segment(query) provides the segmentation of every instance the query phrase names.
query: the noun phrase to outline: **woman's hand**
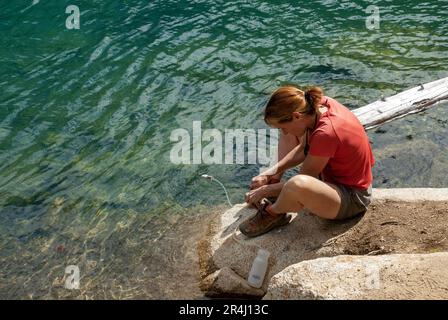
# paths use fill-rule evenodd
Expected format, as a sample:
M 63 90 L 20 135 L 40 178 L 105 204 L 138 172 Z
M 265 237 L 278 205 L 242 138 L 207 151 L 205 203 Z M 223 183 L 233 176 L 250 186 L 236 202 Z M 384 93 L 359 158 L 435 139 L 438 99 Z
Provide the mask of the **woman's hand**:
M 251 190 L 245 194 L 245 199 L 246 203 L 254 205 L 258 204 L 262 199 L 269 196 L 269 185 L 264 185 L 260 187 L 255 189 Z
M 252 190 L 260 188 L 260 187 L 268 184 L 269 182 L 269 178 L 271 177 L 264 175 L 259 175 L 253 178 L 252 179 L 250 186 L 250 190 Z
M 257 189 L 261 187 L 269 184 L 278 183 L 280 180 L 269 175 L 258 175 L 252 179 L 250 187 L 250 190 Z

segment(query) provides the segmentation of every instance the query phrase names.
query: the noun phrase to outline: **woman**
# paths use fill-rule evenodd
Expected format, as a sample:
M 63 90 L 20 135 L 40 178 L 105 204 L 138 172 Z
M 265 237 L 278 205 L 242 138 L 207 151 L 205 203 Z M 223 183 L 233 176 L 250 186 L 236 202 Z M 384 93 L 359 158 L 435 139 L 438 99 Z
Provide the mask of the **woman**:
M 356 116 L 347 108 L 332 98 L 323 96 L 323 90 L 316 86 L 304 91 L 292 86 L 279 87 L 272 95 L 264 111 L 264 119 L 267 124 L 281 131 L 278 149 L 279 162 L 264 173 L 252 179 L 251 189 L 246 195 L 246 202 L 258 206 L 259 210 L 255 216 L 243 222 L 239 227 L 241 232 L 250 237 L 258 236 L 271 230 L 276 227 L 289 223 L 291 217 L 286 212 L 297 212 L 305 208 L 317 216 L 327 219 L 346 219 L 365 212 L 371 200 L 372 170 L 374 159 L 366 132 Z M 284 182 L 279 181 L 285 171 L 302 163 L 299 174 Z M 279 197 L 272 205 L 268 200 L 259 206 L 261 200 L 269 197 Z

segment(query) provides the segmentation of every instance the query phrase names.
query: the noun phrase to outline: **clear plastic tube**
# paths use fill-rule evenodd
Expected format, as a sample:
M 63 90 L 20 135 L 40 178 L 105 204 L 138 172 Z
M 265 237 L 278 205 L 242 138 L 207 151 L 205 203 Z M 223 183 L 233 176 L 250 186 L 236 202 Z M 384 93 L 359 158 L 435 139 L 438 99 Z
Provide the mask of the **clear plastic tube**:
M 224 185 L 217 179 L 212 176 L 204 174 L 200 176 L 207 179 L 208 179 L 212 181 L 216 181 L 223 189 L 225 193 L 228 203 L 230 207 L 234 207 L 233 206 L 231 202 L 227 191 Z

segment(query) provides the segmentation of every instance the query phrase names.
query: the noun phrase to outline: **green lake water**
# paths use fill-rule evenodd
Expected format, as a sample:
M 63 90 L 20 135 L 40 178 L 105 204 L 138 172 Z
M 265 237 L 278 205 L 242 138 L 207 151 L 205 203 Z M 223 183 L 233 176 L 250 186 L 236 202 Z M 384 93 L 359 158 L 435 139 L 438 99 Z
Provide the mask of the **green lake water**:
M 200 298 L 195 282 L 195 238 L 212 213 L 226 207 L 226 197 L 218 184 L 199 178 L 202 173 L 213 175 L 227 187 L 232 203 L 242 202 L 249 180 L 259 171 L 259 165 L 175 165 L 170 160 L 170 133 L 179 127 L 192 131 L 192 121 L 201 121 L 203 129 L 265 129 L 261 111 L 270 93 L 282 84 L 321 85 L 326 93 L 352 109 L 419 84 L 448 76 L 448 1 L 374 1 L 380 12 L 379 29 L 369 30 L 366 25 L 368 1 L 214 1 L 128 0 L 0 1 L 0 298 L 80 298 Z M 405 117 L 368 132 L 375 154 L 374 187 L 448 187 L 448 104 L 442 104 L 425 112 Z M 79 291 L 64 288 L 64 270 L 67 265 L 79 265 L 81 278 Z M 81 13 L 79 29 L 66 29 L 66 7 L 77 5 Z

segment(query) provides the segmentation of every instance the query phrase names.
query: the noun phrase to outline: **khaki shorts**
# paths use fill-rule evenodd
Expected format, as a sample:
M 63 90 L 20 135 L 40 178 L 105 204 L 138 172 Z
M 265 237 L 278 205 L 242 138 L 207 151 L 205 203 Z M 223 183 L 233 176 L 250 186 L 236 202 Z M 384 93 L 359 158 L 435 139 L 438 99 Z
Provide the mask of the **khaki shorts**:
M 337 185 L 341 195 L 341 207 L 335 219 L 339 220 L 351 218 L 366 211 L 368 206 L 371 201 L 372 188 L 371 184 L 367 190 L 360 190 L 352 187 L 341 185 Z

